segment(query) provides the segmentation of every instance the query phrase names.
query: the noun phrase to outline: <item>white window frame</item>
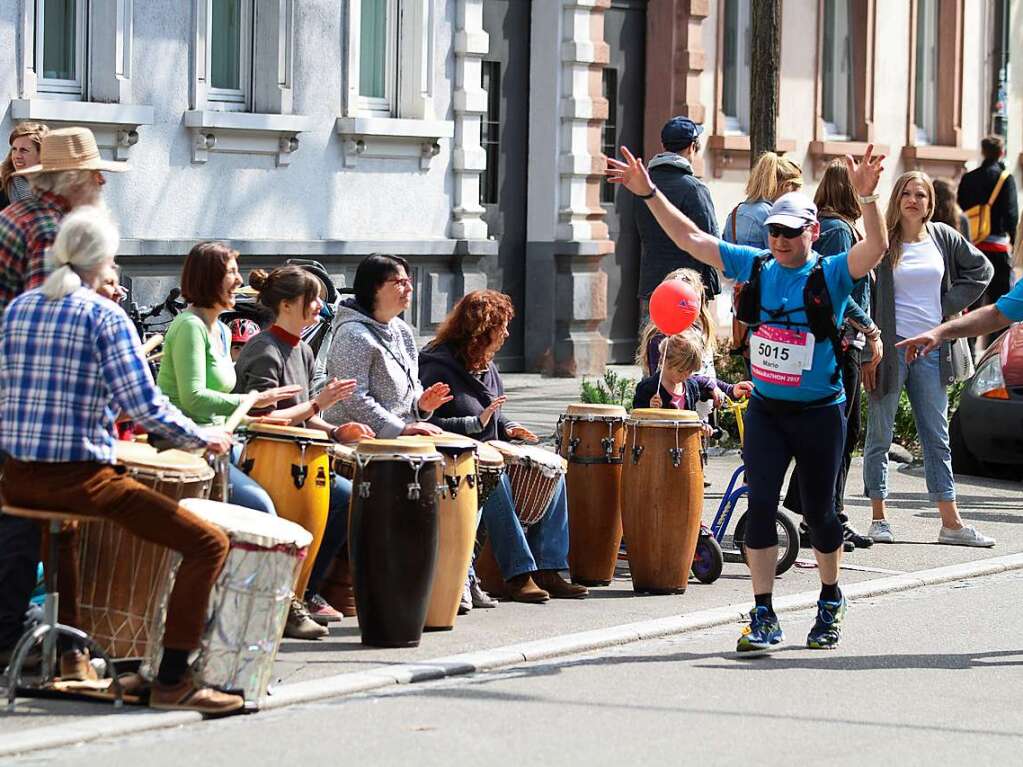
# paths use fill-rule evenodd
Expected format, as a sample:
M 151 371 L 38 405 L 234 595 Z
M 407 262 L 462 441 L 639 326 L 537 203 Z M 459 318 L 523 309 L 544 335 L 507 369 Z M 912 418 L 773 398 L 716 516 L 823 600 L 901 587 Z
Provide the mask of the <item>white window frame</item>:
M 922 29 L 918 18 L 911 21 L 916 27 L 916 49 L 912 52 L 916 59 L 915 78 L 919 84 L 922 80 L 924 88 L 915 83 L 913 120 L 916 130 L 916 145 L 925 145 L 933 143 L 936 138 L 938 127 L 937 110 L 938 28 L 940 7 L 939 0 L 918 0 L 918 8 L 927 14 Z M 921 111 L 924 118 L 921 125 L 917 120 L 917 111 Z M 925 54 L 922 58 L 918 54 L 922 45 L 925 49 Z M 921 62 L 925 68 L 921 77 Z
M 51 98 L 66 100 L 86 100 L 87 94 L 88 72 L 88 52 L 89 4 L 88 0 L 75 0 L 75 78 L 71 80 L 44 77 L 44 38 L 45 0 L 31 0 L 35 3 L 34 56 L 34 67 L 37 74 L 36 83 L 36 91 Z
M 734 5 L 736 10 L 737 42 L 734 61 L 726 61 L 722 51 L 722 82 L 729 76 L 729 66 L 735 78 L 736 100 L 736 114 L 729 114 L 722 95 L 722 111 L 725 121 L 725 133 L 747 135 L 750 121 L 749 106 L 750 92 L 751 38 L 750 34 L 751 16 L 750 3 L 746 0 L 735 0 Z M 725 18 L 720 19 L 723 25 L 727 24 L 729 0 L 724 0 Z
M 398 0 L 386 0 L 386 46 L 384 68 L 384 78 L 385 96 L 377 97 L 363 95 L 360 90 L 361 61 L 362 57 L 361 38 L 362 0 L 350 0 L 350 32 L 351 50 L 350 61 L 352 82 L 356 93 L 356 110 L 360 115 L 384 117 L 397 116 L 398 66 L 399 7 Z
M 240 31 L 239 62 L 239 89 L 230 89 L 216 88 L 212 86 L 213 32 L 213 19 L 212 4 L 218 0 L 206 0 L 207 5 L 206 22 L 206 70 L 209 74 L 210 84 L 205 95 L 210 109 L 226 111 L 248 111 L 252 101 L 252 73 L 254 40 L 253 33 L 253 17 L 254 13 L 253 0 L 240 0 Z
M 821 117 L 826 136 L 829 140 L 842 141 L 851 140 L 854 115 L 850 108 L 851 96 L 854 86 L 852 78 L 851 60 L 852 48 L 852 31 L 849 24 L 850 14 L 850 0 L 824 0 L 823 6 L 824 10 L 822 43 L 822 100 Z M 833 115 L 827 115 L 824 102 L 826 98 L 825 90 L 830 90 L 833 109 Z M 823 63 L 826 57 L 831 62 L 831 78 L 823 77 Z M 841 44 L 830 49 L 825 46 L 830 26 L 831 41 L 839 41 Z M 843 119 L 828 120 L 829 116 Z

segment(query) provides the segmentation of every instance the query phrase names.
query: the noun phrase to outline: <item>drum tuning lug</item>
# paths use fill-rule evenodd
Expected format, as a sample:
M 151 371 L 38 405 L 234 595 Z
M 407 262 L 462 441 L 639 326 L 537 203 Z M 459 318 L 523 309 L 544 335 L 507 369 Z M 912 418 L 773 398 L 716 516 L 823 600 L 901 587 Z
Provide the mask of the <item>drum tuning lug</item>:
M 644 450 L 644 445 L 635 445 L 632 450 L 632 454 L 633 464 L 637 464 Z
M 604 451 L 606 456 L 609 460 L 612 459 L 615 451 L 615 445 L 616 441 L 614 437 L 608 437 L 601 440 Z
M 460 477 L 456 476 L 446 475 L 445 477 L 448 487 L 452 499 L 456 498 L 458 493 L 458 489 L 460 482 Z
M 574 456 L 575 452 L 581 441 L 581 439 L 579 438 L 574 437 L 569 440 L 569 457 Z
M 474 473 L 466 476 L 466 480 L 467 486 L 471 489 L 477 486 L 477 477 Z
M 297 489 L 300 489 L 304 486 L 307 475 L 307 468 L 305 465 L 299 466 L 292 464 L 291 471 L 293 481 Z
M 370 497 L 371 486 L 371 482 L 360 482 L 358 488 L 359 497 L 364 499 Z
M 678 468 L 681 463 L 681 458 L 684 451 L 680 448 L 670 448 L 668 451 L 671 457 L 673 466 L 674 468 Z
M 418 500 L 420 497 L 420 493 L 421 487 L 419 483 L 409 483 L 407 487 L 407 496 L 409 500 Z

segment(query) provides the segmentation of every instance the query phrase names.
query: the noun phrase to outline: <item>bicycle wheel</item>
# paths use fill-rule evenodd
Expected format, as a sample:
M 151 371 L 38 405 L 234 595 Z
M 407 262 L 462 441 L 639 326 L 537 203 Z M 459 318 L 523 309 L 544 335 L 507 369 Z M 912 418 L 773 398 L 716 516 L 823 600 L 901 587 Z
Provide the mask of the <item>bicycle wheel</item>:
M 786 512 L 779 510 L 777 515 L 776 522 L 778 537 L 778 559 L 775 571 L 777 575 L 781 575 L 793 566 L 799 552 L 799 539 L 798 528 Z M 743 512 L 736 524 L 733 536 L 736 548 L 742 552 L 744 563 L 746 559 L 744 543 L 746 518 L 746 512 Z

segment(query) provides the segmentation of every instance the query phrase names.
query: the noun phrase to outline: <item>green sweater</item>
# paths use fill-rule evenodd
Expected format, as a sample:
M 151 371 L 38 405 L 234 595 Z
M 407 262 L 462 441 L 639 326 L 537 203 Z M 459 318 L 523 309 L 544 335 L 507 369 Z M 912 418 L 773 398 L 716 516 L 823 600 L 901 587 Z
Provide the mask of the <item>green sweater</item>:
M 241 401 L 242 395 L 232 394 L 236 379 L 234 365 L 230 357 L 230 331 L 224 323 L 217 322 L 216 327 L 223 339 L 222 347 L 226 352 L 226 357 L 212 347 L 209 331 L 202 318 L 188 310 L 179 314 L 173 321 L 165 334 L 164 347 L 157 383 L 173 404 L 198 424 L 203 425 L 221 422 L 232 413 Z

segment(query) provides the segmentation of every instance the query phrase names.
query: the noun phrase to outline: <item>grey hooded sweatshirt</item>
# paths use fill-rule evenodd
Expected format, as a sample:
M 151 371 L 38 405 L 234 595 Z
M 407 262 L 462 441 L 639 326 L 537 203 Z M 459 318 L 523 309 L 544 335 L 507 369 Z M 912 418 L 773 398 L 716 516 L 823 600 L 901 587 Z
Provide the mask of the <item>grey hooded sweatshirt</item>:
M 375 431 L 378 438 L 393 438 L 400 435 L 407 423 L 430 419 L 432 412 L 420 412 L 417 403 L 423 392 L 418 373 L 418 352 L 411 327 L 398 317 L 385 324 L 377 321 L 351 298 L 340 304 L 334 322 L 334 339 L 327 362 L 327 378 L 356 379 L 357 387 L 351 397 L 336 404 L 325 412 L 325 419 L 332 423 L 359 422 L 367 425 Z

